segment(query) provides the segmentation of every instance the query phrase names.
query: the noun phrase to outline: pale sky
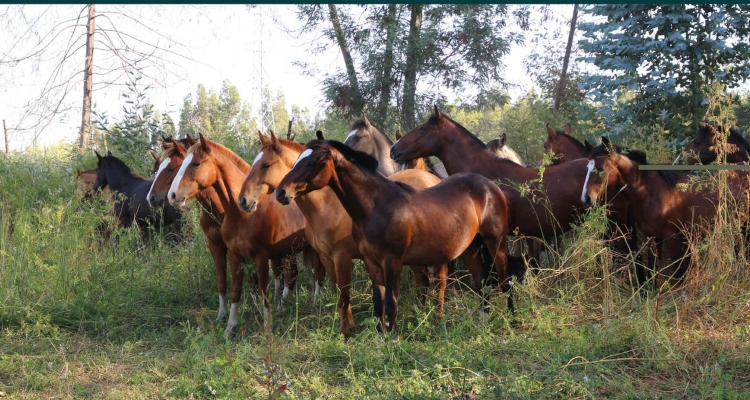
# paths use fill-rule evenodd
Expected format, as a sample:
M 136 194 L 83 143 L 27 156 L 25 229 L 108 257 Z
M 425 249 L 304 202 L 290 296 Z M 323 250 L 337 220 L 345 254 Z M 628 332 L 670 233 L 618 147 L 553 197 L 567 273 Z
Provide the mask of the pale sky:
M 175 38 L 185 48 L 175 50 L 195 61 L 176 58 L 182 77 L 178 79 L 167 71 L 162 71 L 166 87 L 157 86 L 147 93 L 156 109 L 162 112 L 169 112 L 175 122 L 179 122 L 179 111 L 184 97 L 189 93 L 194 94 L 199 83 L 218 92 L 224 79 L 229 79 L 238 89 L 242 99 L 250 101 L 257 110 L 259 78 L 261 39 L 262 51 L 263 85 L 269 85 L 272 90 L 284 92 L 288 109 L 295 105 L 310 109 L 314 114 L 321 110 L 322 92 L 319 76 L 307 76 L 291 62 L 296 61 L 313 62 L 320 71 L 333 72 L 338 68 L 343 69 L 343 61 L 335 45 L 328 54 L 313 56 L 308 54 L 308 44 L 303 41 L 295 41 L 275 25 L 268 15 L 272 13 L 289 26 L 295 27 L 297 23 L 293 13 L 294 5 L 264 5 L 250 11 L 243 5 L 209 5 L 195 6 L 163 5 L 154 9 L 149 6 L 126 6 L 129 10 L 133 8 L 145 24 L 151 23 Z M 9 130 L 23 108 L 39 91 L 34 89 L 50 67 L 42 64 L 38 70 L 23 72 L 19 69 L 5 74 L 0 91 L 0 118 L 8 120 Z M 42 146 L 62 140 L 75 142 L 80 124 L 80 103 L 83 95 L 80 83 L 71 92 L 69 99 L 79 108 L 62 116 L 41 132 L 36 132 L 38 144 Z M 96 109 L 108 111 L 110 121 L 119 120 L 122 103 L 120 99 L 121 88 L 112 87 L 95 91 L 93 97 Z M 505 61 L 507 66 L 506 74 L 511 82 L 522 84 L 522 88 L 510 94 L 515 98 L 531 86 L 521 63 L 528 50 L 516 49 Z M 35 132 L 11 133 L 11 150 L 20 150 L 32 145 Z M 33 14 L 31 7 L 59 7 L 58 13 L 72 19 L 82 6 L 40 6 L 27 6 L 28 14 Z M 0 39 L 0 50 L 6 52 L 13 39 Z M 570 14 L 571 6 L 559 6 L 559 12 Z M 100 5 L 97 10 L 109 9 L 116 6 Z M 83 69 L 83 53 L 81 49 L 80 68 Z M 260 15 L 265 15 L 261 25 L 257 22 Z M 142 38 L 148 37 L 148 32 L 143 32 Z M 94 53 L 95 68 L 98 53 Z

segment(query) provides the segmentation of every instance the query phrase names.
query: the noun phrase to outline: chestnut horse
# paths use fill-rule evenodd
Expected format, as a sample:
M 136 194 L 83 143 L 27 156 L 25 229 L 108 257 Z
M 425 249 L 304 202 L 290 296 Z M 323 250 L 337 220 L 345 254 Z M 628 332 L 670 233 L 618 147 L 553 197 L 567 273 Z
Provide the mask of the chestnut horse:
M 632 149 L 628 154 L 619 154 L 604 137 L 602 145 L 592 150 L 589 156 L 589 169 L 586 173 L 586 184 L 582 196 L 584 201 L 589 204 L 605 201 L 615 193 L 620 193 L 627 198 L 632 206 L 637 225 L 646 237 L 653 237 L 657 245 L 657 261 L 660 254 L 659 244 L 665 249 L 669 257 L 677 262 L 673 275 L 681 280 L 690 262 L 684 230 L 694 224 L 711 223 L 715 218 L 717 205 L 719 204 L 719 194 L 712 183 L 691 183 L 692 174 L 685 171 L 661 170 L 639 170 L 639 166 L 647 164 L 645 154 Z M 727 174 L 727 182 L 733 198 L 737 200 L 746 218 L 748 209 L 748 191 L 750 180 L 750 171 L 721 171 Z M 659 288 L 658 271 L 656 287 Z
M 567 123 L 563 130 L 556 130 L 548 123 L 546 127 L 548 134 L 547 138 L 543 145 L 544 152 L 552 156 L 552 165 L 562 164 L 568 161 L 581 159 L 587 157 L 590 151 L 593 146 L 586 141 L 582 143 L 571 135 L 571 125 Z
M 135 224 L 144 229 L 149 225 L 168 225 L 179 220 L 181 216 L 179 211 L 168 205 L 164 206 L 161 213 L 154 212 L 148 203 L 147 196 L 152 181 L 136 174 L 122 161 L 108 152 L 107 156 L 102 156 L 97 153 L 97 175 L 94 185 L 95 192 L 108 186 L 113 195 L 114 200 L 113 211 L 118 223 L 126 228 Z
M 510 160 L 517 164 L 523 166 L 527 166 L 520 157 L 516 151 L 511 148 L 506 144 L 507 140 L 507 136 L 504 132 L 502 135 L 487 142 L 487 146 L 489 151 L 493 153 L 498 157 Z
M 225 335 L 231 335 L 238 322 L 238 307 L 241 296 L 244 273 L 242 262 L 248 260 L 254 261 L 257 272 L 258 290 L 264 304 L 264 319 L 267 330 L 271 328 L 271 307 L 266 294 L 269 277 L 268 264 L 270 260 L 285 260 L 292 271 L 296 271 L 296 254 L 309 246 L 304 234 L 305 220 L 298 207 L 284 207 L 273 201 L 264 201 L 259 204 L 259 211 L 251 214 L 241 211 L 236 201 L 239 190 L 250 166 L 229 149 L 200 135 L 200 141 L 189 148 L 180 168 L 175 177 L 167 195 L 170 203 L 180 207 L 184 206 L 186 201 L 197 196 L 209 187 L 213 188 L 224 211 L 224 217 L 221 224 L 221 236 L 227 247 L 230 270 L 232 276 L 231 289 L 231 303 Z
M 709 164 L 715 162 L 719 155 L 719 149 L 721 149 L 725 155 L 725 162 L 730 163 L 737 163 L 750 161 L 750 143 L 741 135 L 736 127 L 730 128 L 728 136 L 724 137 L 722 142 L 722 136 L 713 125 L 706 123 L 702 123 L 696 135 L 674 162 L 678 163 L 684 154 L 688 154 L 685 164 Z
M 402 264 L 417 265 L 436 265 L 445 264 L 463 254 L 479 253 L 479 241 L 483 243 L 494 265 L 503 290 L 509 290 L 508 271 L 508 244 L 507 205 L 502 191 L 491 181 L 477 174 L 461 174 L 449 177 L 432 187 L 420 190 L 387 179 L 377 172 L 377 160 L 368 155 L 335 141 L 313 140 L 308 142 L 289 173 L 284 177 L 275 191 L 276 197 L 283 205 L 300 196 L 330 186 L 352 220 L 352 235 L 365 261 L 373 286 L 374 314 L 379 319 L 378 332 L 390 331 L 398 339 L 397 316 Z M 484 283 L 485 269 L 476 281 Z M 509 309 L 513 308 L 512 297 L 508 298 Z
M 340 315 L 340 331 L 345 337 L 349 337 L 354 326 L 350 303 L 350 289 L 353 258 L 359 259 L 363 258 L 352 236 L 352 221 L 330 187 L 324 188 L 298 196 L 294 200 L 307 219 L 306 232 L 308 240 L 319 255 L 332 280 L 340 291 L 337 307 Z M 244 211 L 253 212 L 262 198 L 273 192 L 304 150 L 304 146 L 298 143 L 277 138 L 272 131 L 269 139 L 259 132 L 261 148 L 240 191 L 239 204 Z M 389 179 L 407 184 L 419 189 L 435 185 L 440 182 L 439 178 L 425 171 L 415 170 L 405 170 L 391 175 Z M 447 265 L 441 265 L 435 272 L 438 283 L 438 315 L 442 318 L 448 270 Z M 425 267 L 412 267 L 418 285 L 423 287 L 429 285 L 429 277 Z M 316 282 L 316 295 L 319 288 Z
M 580 199 L 584 178 L 582 173 L 586 171 L 587 160 L 575 160 L 561 165 L 546 167 L 540 180 L 540 171 L 535 168 L 524 167 L 505 159 L 498 158 L 487 150 L 487 146 L 478 138 L 459 124 L 444 115 L 435 106 L 433 115 L 424 123 L 418 126 L 393 145 L 391 152 L 392 158 L 398 162 L 405 162 L 418 157 L 436 156 L 443 162 L 448 173 L 452 175 L 461 172 L 473 172 L 498 181 L 507 200 L 510 211 L 508 221 L 510 229 L 522 235 L 551 239 L 558 233 L 569 230 L 571 225 L 578 221 L 578 216 L 584 209 Z M 524 185 L 523 194 L 519 189 Z

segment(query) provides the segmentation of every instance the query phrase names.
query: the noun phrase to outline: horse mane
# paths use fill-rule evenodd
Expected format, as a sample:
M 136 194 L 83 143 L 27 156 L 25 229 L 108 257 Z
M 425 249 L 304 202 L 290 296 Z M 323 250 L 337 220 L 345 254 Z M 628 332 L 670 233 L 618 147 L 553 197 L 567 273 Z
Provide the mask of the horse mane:
M 366 153 L 354 149 L 340 142 L 333 140 L 327 140 L 326 142 L 332 147 L 341 153 L 348 160 L 362 169 L 374 173 L 377 171 L 378 164 L 378 160 Z
M 739 131 L 736 127 L 729 128 L 729 135 L 727 141 L 738 145 L 750 153 L 750 143 L 741 135 Z
M 250 166 L 248 163 L 231 150 L 223 145 L 212 140 L 211 144 L 212 146 L 211 151 L 217 151 L 221 155 L 227 158 L 234 164 L 239 168 L 245 171 L 249 170 Z M 199 141 L 188 150 L 187 154 L 193 154 L 201 147 L 201 143 Z
M 654 170 L 644 171 L 644 173 L 649 174 L 657 173 L 665 182 L 670 188 L 675 188 L 680 179 L 687 174 L 687 172 L 678 170 L 663 170 Z M 642 151 L 623 148 L 620 153 L 624 155 L 637 164 L 642 165 L 651 165 L 647 160 L 646 153 Z
M 446 119 L 455 125 L 459 130 L 461 132 L 468 135 L 471 138 L 484 149 L 488 149 L 487 145 L 478 137 L 460 124 L 454 120 L 442 113 L 442 117 Z M 432 123 L 437 123 L 438 118 L 433 114 L 428 121 Z
M 562 137 L 564 138 L 575 146 L 582 150 L 585 154 L 588 150 L 586 147 L 582 142 L 571 135 L 565 134 L 564 131 L 561 135 L 560 131 L 556 131 L 558 132 L 558 137 Z
M 179 154 L 178 146 L 181 146 L 183 152 L 187 152 L 186 144 L 179 141 L 172 141 L 170 146 L 163 151 L 159 161 L 163 161 L 167 158 L 173 157 Z
M 305 146 L 304 145 L 297 142 L 290 140 L 282 139 L 278 138 L 280 142 L 287 147 L 291 148 L 292 150 L 296 150 L 300 153 L 304 151 Z M 269 142 L 261 147 L 259 151 L 262 151 L 271 147 L 273 147 L 273 142 Z
M 123 161 L 116 157 L 112 155 L 107 155 L 101 158 L 100 165 L 102 161 L 107 160 L 113 167 L 120 170 L 125 174 L 134 175 L 130 167 L 126 165 Z

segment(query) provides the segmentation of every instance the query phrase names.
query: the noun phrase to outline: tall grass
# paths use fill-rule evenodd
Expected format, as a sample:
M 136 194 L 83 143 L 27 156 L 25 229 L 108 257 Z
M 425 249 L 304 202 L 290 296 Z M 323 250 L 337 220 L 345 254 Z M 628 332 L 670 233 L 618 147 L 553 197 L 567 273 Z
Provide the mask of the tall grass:
M 355 398 L 744 398 L 750 391 L 750 327 L 750 285 L 745 255 L 734 250 L 740 241 L 738 219 L 727 213 L 705 237 L 690 241 L 695 262 L 682 286 L 639 291 L 630 277 L 632 266 L 614 263 L 605 239 L 606 222 L 602 209 L 587 216 L 550 262 L 515 287 L 517 314 L 508 314 L 502 293 L 492 296 L 493 311 L 487 323 L 479 323 L 479 297 L 457 284 L 446 296 L 445 317 L 437 319 L 433 301 L 420 305 L 409 269 L 405 269 L 400 311 L 401 341 L 393 343 L 376 335 L 369 281 L 360 262 L 355 263 L 352 303 L 357 329 L 348 342 L 339 337 L 335 289 L 329 284 L 319 302 L 313 303 L 311 271 L 302 270 L 295 293 L 284 311 L 274 313 L 273 333 L 265 334 L 255 287 L 245 284 L 239 333 L 229 341 L 222 336 L 225 322 L 214 322 L 217 306 L 214 269 L 198 224 L 199 209 L 188 209 L 184 238 L 177 241 L 168 229 L 145 239 L 137 230 L 115 228 L 104 200 L 81 204 L 73 183 L 74 170 L 83 161 L 68 153 L 45 156 L 16 155 L 0 159 L 0 384 L 0 395 L 15 398 Z M 99 232 L 103 223 L 113 229 L 108 239 Z

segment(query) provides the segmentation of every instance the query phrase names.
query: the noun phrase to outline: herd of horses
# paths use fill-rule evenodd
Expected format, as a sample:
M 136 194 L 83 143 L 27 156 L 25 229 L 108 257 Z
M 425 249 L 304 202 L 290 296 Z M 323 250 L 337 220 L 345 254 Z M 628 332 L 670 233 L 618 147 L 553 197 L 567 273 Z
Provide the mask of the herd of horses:
M 506 144 L 505 133 L 487 144 L 436 108 L 430 118 L 404 135 L 397 131 L 395 143 L 363 116 L 353 123 L 344 143 L 325 139 L 319 130 L 318 138 L 303 144 L 258 132 L 261 147 L 251 165 L 224 146 L 207 138 L 163 139 L 161 155 L 153 153 L 155 178 L 140 177 L 113 155 L 97 156 L 97 169 L 79 172 L 79 179 L 112 193 L 112 211 L 121 226 L 167 224 L 180 220 L 180 209 L 194 198 L 201 207 L 200 223 L 215 265 L 219 304 L 217 321 L 228 318 L 225 334 L 231 335 L 239 322 L 239 306 L 245 274 L 244 262 L 252 261 L 257 269 L 250 277 L 262 300 L 265 326 L 270 327 L 272 316 L 268 292 L 271 271 L 275 278 L 276 294 L 284 287 L 279 307 L 296 283 L 298 254 L 305 266 L 313 270 L 316 299 L 327 274 L 340 293 L 337 304 L 342 335 L 349 337 L 355 324 L 350 303 L 353 259 L 362 259 L 372 284 L 372 299 L 379 332 L 388 332 L 398 339 L 397 317 L 403 264 L 411 267 L 418 287 L 427 289 L 432 281 L 437 287 L 438 314 L 442 317 L 450 264 L 459 257 L 472 277 L 473 289 L 482 294 L 481 315 L 486 318 L 490 283 L 509 293 L 514 283 L 523 280 L 527 264 L 521 254 L 510 254 L 509 235 L 548 241 L 571 229 L 594 204 L 606 204 L 612 232 L 625 233 L 612 242 L 617 250 L 633 252 L 637 230 L 660 246 L 676 261 L 673 275 L 679 280 L 690 263 L 684 231 L 690 224 L 714 220 L 720 193 L 711 185 L 694 185 L 691 171 L 639 170 L 647 161 L 644 153 L 615 146 L 605 136 L 597 146 L 573 138 L 570 125 L 559 131 L 548 125 L 544 151 L 552 155 L 553 163 L 542 169 L 526 166 Z M 687 162 L 713 162 L 719 154 L 734 162 L 747 161 L 750 146 L 734 128 L 723 143 L 715 127 L 705 123 L 685 151 Z M 747 215 L 749 176 L 745 170 L 729 172 L 728 187 Z M 660 255 L 657 251 L 647 265 L 635 263 L 639 285 L 646 282 Z M 227 300 L 227 263 L 231 274 L 231 294 Z M 514 311 L 513 294 L 509 294 L 508 309 Z M 430 161 L 431 156 L 440 160 L 439 165 Z

